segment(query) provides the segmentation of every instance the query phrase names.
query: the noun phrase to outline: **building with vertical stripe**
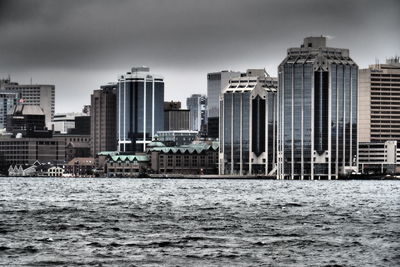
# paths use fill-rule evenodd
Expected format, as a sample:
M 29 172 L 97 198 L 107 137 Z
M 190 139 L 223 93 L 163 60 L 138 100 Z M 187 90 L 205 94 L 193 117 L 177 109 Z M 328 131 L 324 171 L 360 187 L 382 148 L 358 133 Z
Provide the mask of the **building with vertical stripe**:
M 357 133 L 358 79 L 358 65 L 350 58 L 348 49 L 331 48 L 326 46 L 326 37 L 306 37 L 300 48 L 288 48 L 287 56 L 278 67 L 279 82 L 278 97 L 278 156 L 277 154 L 278 164 L 277 174 L 279 179 L 336 179 L 340 176 L 357 171 L 357 163 L 358 137 Z
M 276 161 L 276 101 L 277 79 L 271 77 L 263 70 L 249 70 L 241 77 L 231 78 L 228 84 L 220 98 L 220 120 L 219 139 L 220 143 L 219 162 L 219 173 L 233 175 L 248 175 L 255 174 L 266 175 L 273 171 Z
M 164 130 L 164 81 L 163 77 L 150 73 L 149 67 L 134 67 L 131 71 L 119 77 L 117 87 L 117 128 L 118 150 L 122 152 L 144 152 L 148 143 L 152 140 L 157 131 Z

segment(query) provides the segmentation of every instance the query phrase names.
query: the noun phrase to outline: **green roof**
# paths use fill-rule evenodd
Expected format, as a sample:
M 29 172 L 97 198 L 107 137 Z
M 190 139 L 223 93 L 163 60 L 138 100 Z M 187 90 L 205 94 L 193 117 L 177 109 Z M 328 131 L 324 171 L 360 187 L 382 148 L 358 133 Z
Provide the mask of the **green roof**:
M 142 162 L 146 161 L 149 161 L 149 159 L 147 155 L 113 155 L 115 156 L 111 156 L 111 161 L 117 162 L 118 161 L 131 161 L 129 162 L 138 161 Z
M 165 147 L 165 144 L 161 142 L 157 141 L 154 141 L 150 142 L 150 143 L 145 146 L 147 147 Z

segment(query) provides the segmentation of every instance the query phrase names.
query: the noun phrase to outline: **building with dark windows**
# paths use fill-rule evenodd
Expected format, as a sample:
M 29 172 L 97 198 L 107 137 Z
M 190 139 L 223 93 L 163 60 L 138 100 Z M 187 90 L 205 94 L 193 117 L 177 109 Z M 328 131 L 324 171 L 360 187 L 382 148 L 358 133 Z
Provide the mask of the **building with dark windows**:
M 4 129 L 7 128 L 7 114 L 10 109 L 14 106 L 18 104 L 20 98 L 20 94 L 21 93 L 2 90 L 0 90 L 0 129 Z
M 196 138 L 198 135 L 198 131 L 184 130 L 179 130 L 177 131 L 158 131 L 155 137 L 154 141 L 158 141 L 163 143 L 167 145 L 168 146 L 173 146 L 188 145 L 192 143 Z
M 165 102 L 164 105 L 164 130 L 169 131 L 184 130 L 188 130 L 189 128 L 189 110 L 185 109 L 181 109 L 181 102 L 176 102 L 172 101 L 170 102 Z
M 164 129 L 164 81 L 163 77 L 150 73 L 149 67 L 134 67 L 132 70 L 119 78 L 117 86 L 117 129 L 118 151 L 135 153 L 145 151 L 146 146 L 153 138 L 156 132 Z
M 45 115 L 46 123 L 46 127 L 51 130 L 51 122 L 53 121 L 55 110 L 55 86 L 53 85 L 32 84 L 26 85 L 20 85 L 17 83 L 13 83 L 9 81 L 3 85 L 3 89 L 9 91 L 20 93 L 20 97 L 21 97 L 20 101 L 25 104 L 30 105 L 35 105 L 40 106 L 43 110 Z
M 384 64 L 378 64 L 372 65 L 367 69 L 359 69 L 359 142 L 384 142 L 389 140 L 400 141 L 400 64 L 398 56 L 390 59 Z
M 302 46 L 298 48 L 288 48 L 287 56 L 279 66 L 278 71 L 279 79 L 278 102 L 278 165 L 277 174 L 279 179 L 332 179 L 353 172 L 357 170 L 357 119 L 358 67 L 354 61 L 350 58 L 348 49 L 331 48 L 326 46 L 326 37 L 306 37 Z
M 208 137 L 214 138 L 218 138 L 219 124 L 219 105 L 220 97 L 224 89 L 228 84 L 230 79 L 236 77 L 240 77 L 241 73 L 239 72 L 231 71 L 223 70 L 225 71 L 209 73 L 207 75 L 207 129 Z
M 206 131 L 207 119 L 207 97 L 204 95 L 196 94 L 192 94 L 186 101 L 186 105 L 188 109 L 189 111 L 190 109 L 190 124 L 189 129 L 195 131 L 204 132 Z
M 391 174 L 400 173 L 400 163 L 398 159 L 400 159 L 400 149 L 396 141 L 390 140 L 392 141 L 380 142 L 359 142 L 359 150 L 358 154 L 359 158 L 359 172 L 365 175 L 386 174 Z
M 90 110 L 91 126 L 91 153 L 93 156 L 102 151 L 117 151 L 117 133 L 116 129 L 117 125 L 117 84 L 112 83 L 107 85 L 101 86 L 99 90 L 94 90 L 91 96 L 91 106 Z
M 254 174 L 267 175 L 274 171 L 276 160 L 276 101 L 277 79 L 269 76 L 264 69 L 258 70 L 248 70 L 246 74 L 241 77 L 235 78 L 231 78 L 221 97 L 220 108 L 220 121 L 219 140 L 221 144 L 219 155 L 219 174 L 242 175 L 249 175 Z

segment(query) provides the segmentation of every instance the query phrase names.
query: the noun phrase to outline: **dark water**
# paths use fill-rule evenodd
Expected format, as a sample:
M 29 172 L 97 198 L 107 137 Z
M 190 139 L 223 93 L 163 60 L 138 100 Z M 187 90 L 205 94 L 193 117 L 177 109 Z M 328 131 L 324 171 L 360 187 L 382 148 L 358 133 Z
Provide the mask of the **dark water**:
M 21 265 L 34 266 L 76 266 L 80 265 L 113 266 L 254 266 L 262 265 L 297 266 L 311 265 L 316 266 L 395 266 L 400 264 L 400 181 L 301 181 L 219 180 L 153 180 L 105 179 L 0 178 L 0 265 L 9 266 Z

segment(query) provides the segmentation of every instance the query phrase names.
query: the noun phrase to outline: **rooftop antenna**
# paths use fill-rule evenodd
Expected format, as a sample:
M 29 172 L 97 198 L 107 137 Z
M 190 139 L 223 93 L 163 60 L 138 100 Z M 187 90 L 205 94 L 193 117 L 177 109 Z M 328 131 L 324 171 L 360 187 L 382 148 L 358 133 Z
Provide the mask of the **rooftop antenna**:
M 30 79 L 30 83 L 32 86 L 32 76 Z

